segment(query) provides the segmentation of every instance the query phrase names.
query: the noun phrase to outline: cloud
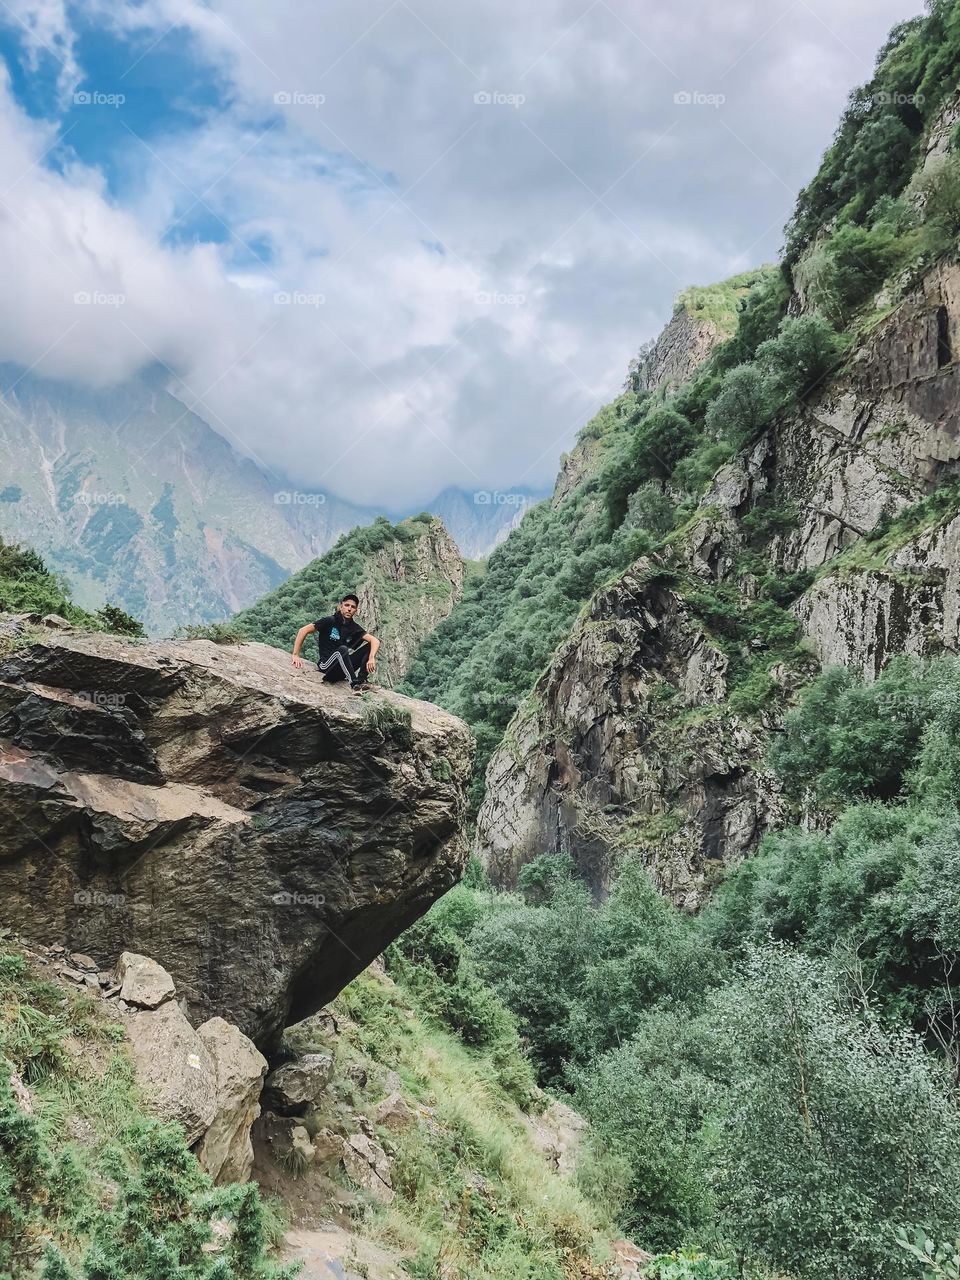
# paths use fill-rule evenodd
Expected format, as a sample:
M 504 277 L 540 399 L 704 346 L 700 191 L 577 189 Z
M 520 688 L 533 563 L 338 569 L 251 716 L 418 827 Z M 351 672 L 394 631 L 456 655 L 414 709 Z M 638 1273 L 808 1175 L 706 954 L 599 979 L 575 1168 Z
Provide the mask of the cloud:
M 920 7 L 898 0 L 812 0 L 770 8 L 757 0 L 680 10 L 644 3 L 492 0 L 468 7 L 437 0 L 336 0 L 321 7 L 255 0 L 90 1 L 88 9 L 130 49 L 122 84 L 135 95 L 138 71 L 174 32 L 229 88 L 217 106 L 198 106 L 194 126 L 144 136 L 138 118 L 120 113 L 127 180 L 120 206 L 95 168 L 78 163 L 56 173 L 42 159 L 55 134 L 24 115 L 5 88 L 0 100 L 0 166 L 25 176 L 0 197 L 0 255 L 26 293 L 23 311 L 0 319 L 0 355 L 64 376 L 108 381 L 158 359 L 170 367 L 185 400 L 265 465 L 366 502 L 416 503 L 449 483 L 491 488 L 550 480 L 578 425 L 619 388 L 628 358 L 667 318 L 675 292 L 774 257 L 795 192 L 813 171 L 851 84 L 866 77 L 887 27 Z M 73 58 L 67 15 L 48 2 L 43 31 Z M 121 305 L 72 303 L 77 291 L 125 297 Z

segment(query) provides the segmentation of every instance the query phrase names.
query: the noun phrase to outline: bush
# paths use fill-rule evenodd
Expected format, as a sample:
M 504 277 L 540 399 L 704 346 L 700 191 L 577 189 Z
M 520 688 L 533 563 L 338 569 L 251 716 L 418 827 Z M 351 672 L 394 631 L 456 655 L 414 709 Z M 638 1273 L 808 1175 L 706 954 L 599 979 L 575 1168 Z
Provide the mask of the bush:
M 707 409 L 706 426 L 715 437 L 725 439 L 738 448 L 751 439 L 759 429 L 768 423 L 778 406 L 777 393 L 770 377 L 754 364 L 743 364 L 733 368 L 725 375 L 720 392 Z
M 798 400 L 812 393 L 834 367 L 839 357 L 841 346 L 838 336 L 832 327 L 819 315 L 788 317 L 781 322 L 777 336 L 762 343 L 757 352 L 757 360 L 785 401 Z
M 914 658 L 895 657 L 871 686 L 840 667 L 828 670 L 804 692 L 800 706 L 786 717 L 783 735 L 770 751 L 770 761 L 788 789 L 796 795 L 809 787 L 822 803 L 834 803 L 862 796 L 888 798 L 898 794 L 919 752 L 923 730 L 933 715 L 933 689 L 938 682 L 953 680 L 953 666 L 926 668 Z

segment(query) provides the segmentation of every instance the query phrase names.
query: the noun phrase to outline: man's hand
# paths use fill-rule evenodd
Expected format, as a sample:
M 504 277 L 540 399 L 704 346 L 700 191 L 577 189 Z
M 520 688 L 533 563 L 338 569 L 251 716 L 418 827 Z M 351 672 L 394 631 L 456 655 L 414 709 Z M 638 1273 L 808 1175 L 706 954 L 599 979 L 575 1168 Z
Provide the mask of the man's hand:
M 303 658 L 297 654 L 292 655 L 292 664 L 295 668 L 302 669 L 306 666 Z
M 371 656 L 368 660 L 366 664 L 366 669 L 368 673 L 373 673 L 376 667 L 376 662 L 375 658 Z

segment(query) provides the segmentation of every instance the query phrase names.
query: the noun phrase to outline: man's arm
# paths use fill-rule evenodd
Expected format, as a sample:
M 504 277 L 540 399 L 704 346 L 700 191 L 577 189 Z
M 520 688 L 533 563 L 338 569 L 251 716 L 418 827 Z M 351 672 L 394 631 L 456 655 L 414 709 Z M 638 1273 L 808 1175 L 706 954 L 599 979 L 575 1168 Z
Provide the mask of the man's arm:
M 376 665 L 376 656 L 380 646 L 380 640 L 375 636 L 365 632 L 362 637 L 363 641 L 370 645 L 370 656 L 367 662 L 366 668 L 368 672 L 374 672 Z
M 304 661 L 300 655 L 302 645 L 306 637 L 310 634 L 314 633 L 316 628 L 314 623 L 309 623 L 302 627 L 298 632 L 293 649 L 292 660 L 293 667 L 303 668 L 305 665 Z

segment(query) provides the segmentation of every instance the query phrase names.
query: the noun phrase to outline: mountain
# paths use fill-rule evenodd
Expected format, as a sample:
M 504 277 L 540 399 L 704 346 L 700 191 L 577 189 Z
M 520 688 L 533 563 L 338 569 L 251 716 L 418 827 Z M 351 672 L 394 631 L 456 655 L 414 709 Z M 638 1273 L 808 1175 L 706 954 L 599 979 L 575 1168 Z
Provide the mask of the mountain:
M 425 509 L 440 518 L 457 545 L 463 558 L 474 560 L 485 558 L 517 527 L 527 510 L 549 496 L 549 491 L 517 487 L 505 491 L 480 489 L 471 491 L 448 486 Z
M 30 545 L 70 581 L 78 605 L 95 609 L 108 598 L 142 619 L 150 631 L 170 632 L 176 625 L 224 617 L 273 587 L 352 526 L 369 522 L 373 513 L 326 494 L 294 494 L 280 487 L 167 391 L 159 373 L 102 392 L 46 381 L 5 367 L 0 378 L 0 434 L 5 460 L 0 502 L 0 536 Z
M 305 491 L 268 475 L 166 390 L 164 374 L 157 369 L 118 387 L 96 390 L 45 380 L 10 366 L 0 366 L 0 440 L 5 458 L 0 485 L 0 536 L 39 551 L 51 568 L 69 577 L 78 606 L 96 610 L 108 599 L 142 619 L 151 633 L 169 633 L 178 626 L 221 619 L 251 604 L 332 545 L 341 534 L 385 514 L 318 490 Z M 465 556 L 485 556 L 513 525 L 536 495 L 526 491 L 474 494 L 447 488 L 428 509 L 443 518 Z
M 414 654 L 437 624 L 451 612 L 463 592 L 464 564 L 457 547 L 439 519 L 425 513 L 393 525 L 381 516 L 369 527 L 356 529 L 341 537 L 329 553 L 312 561 L 280 586 L 237 615 L 234 622 L 248 636 L 283 649 L 290 648 L 300 626 L 332 611 L 347 588 L 356 592 L 361 600 L 357 619 L 383 642 L 377 661 L 377 683 L 392 689 L 405 674 Z M 308 658 L 315 652 L 309 639 L 305 651 Z

